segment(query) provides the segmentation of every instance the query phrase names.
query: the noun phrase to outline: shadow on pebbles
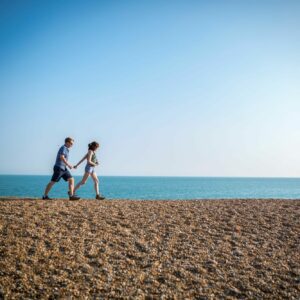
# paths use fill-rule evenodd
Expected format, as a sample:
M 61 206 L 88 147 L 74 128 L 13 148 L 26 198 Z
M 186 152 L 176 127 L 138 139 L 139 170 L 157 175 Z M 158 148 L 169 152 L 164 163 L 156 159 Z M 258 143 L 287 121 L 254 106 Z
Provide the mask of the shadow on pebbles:
M 105 201 L 83 200 L 75 202 L 64 200 L 47 201 L 39 200 L 4 199 L 0 200 L 0 299 L 41 299 L 83 298 L 102 299 L 106 298 L 165 299 L 299 299 L 300 291 L 299 222 L 300 200 L 211 200 L 189 201 L 128 201 L 123 200 Z

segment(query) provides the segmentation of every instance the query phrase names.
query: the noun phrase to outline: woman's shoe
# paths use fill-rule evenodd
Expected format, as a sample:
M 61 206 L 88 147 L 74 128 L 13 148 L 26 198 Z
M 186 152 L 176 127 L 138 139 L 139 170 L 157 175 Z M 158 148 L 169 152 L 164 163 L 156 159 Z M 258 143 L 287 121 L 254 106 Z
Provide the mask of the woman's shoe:
M 95 199 L 99 200 L 103 200 L 106 198 L 102 196 L 101 197 L 98 193 L 98 196 L 97 194 Z

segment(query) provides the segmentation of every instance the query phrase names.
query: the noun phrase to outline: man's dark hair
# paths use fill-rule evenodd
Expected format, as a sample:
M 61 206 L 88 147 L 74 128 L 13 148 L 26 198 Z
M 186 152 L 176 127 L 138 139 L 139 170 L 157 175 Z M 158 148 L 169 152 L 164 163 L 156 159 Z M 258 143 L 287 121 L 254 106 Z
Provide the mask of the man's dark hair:
M 73 141 L 74 141 L 74 139 L 70 137 L 68 137 L 65 139 L 65 143 L 69 142 L 69 143 Z

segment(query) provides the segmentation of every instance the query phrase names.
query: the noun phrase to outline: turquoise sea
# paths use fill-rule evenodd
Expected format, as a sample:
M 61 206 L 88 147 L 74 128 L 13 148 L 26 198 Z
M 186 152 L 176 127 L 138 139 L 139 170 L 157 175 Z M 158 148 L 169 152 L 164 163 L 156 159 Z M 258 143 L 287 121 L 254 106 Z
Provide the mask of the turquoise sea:
M 300 178 L 239 178 L 217 177 L 136 177 L 114 176 L 100 176 L 100 190 L 103 195 L 111 199 L 193 199 L 258 198 L 282 198 L 291 199 L 300 198 Z M 10 175 L 0 175 L 0 196 L 40 197 L 43 194 L 45 186 L 49 181 L 52 176 Z M 55 185 L 49 195 L 50 197 L 59 198 L 67 198 L 67 183 L 62 180 Z M 84 198 L 94 198 L 95 195 L 92 181 L 90 178 L 86 185 L 78 190 L 78 195 Z M 82 178 L 75 176 L 75 183 Z

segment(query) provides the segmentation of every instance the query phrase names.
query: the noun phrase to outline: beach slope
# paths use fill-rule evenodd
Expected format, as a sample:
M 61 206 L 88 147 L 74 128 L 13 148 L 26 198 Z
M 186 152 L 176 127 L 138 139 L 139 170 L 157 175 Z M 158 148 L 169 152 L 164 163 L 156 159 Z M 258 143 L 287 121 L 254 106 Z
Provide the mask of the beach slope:
M 89 200 L 72 201 L 64 200 L 40 200 L 1 198 L 0 203 L 0 299 L 81 298 L 132 298 L 143 299 L 147 296 L 158 298 L 186 299 L 190 298 L 207 299 L 262 299 L 298 299 L 300 292 L 300 250 L 299 246 L 300 228 L 300 200 L 210 200 L 188 201 L 140 201 L 118 200 L 105 201 Z

